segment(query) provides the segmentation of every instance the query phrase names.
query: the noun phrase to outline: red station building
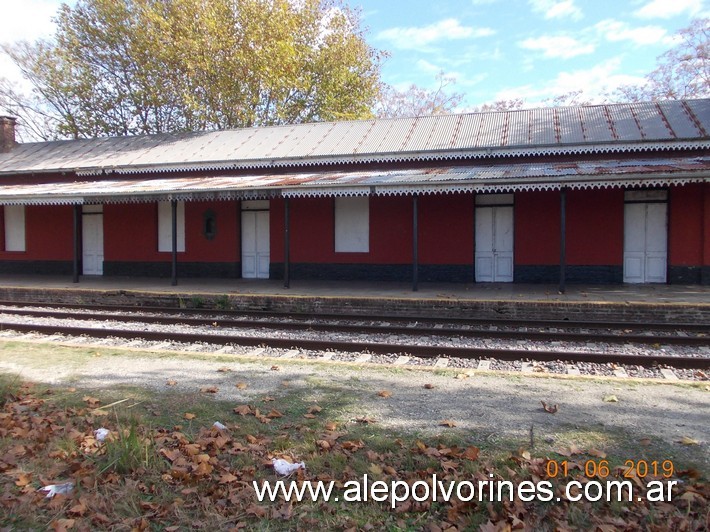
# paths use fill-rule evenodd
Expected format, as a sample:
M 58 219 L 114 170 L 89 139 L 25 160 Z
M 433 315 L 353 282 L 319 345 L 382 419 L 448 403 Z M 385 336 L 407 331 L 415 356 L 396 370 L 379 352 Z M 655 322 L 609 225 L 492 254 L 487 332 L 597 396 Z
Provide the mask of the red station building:
M 283 279 L 286 285 L 298 279 L 411 281 L 415 290 L 419 282 L 520 282 L 609 284 L 618 283 L 710 284 L 710 100 L 703 99 L 309 124 L 194 133 L 16 144 L 13 118 L 0 117 L 0 273 L 63 274 L 79 280 L 80 275 L 171 277 L 260 278 Z

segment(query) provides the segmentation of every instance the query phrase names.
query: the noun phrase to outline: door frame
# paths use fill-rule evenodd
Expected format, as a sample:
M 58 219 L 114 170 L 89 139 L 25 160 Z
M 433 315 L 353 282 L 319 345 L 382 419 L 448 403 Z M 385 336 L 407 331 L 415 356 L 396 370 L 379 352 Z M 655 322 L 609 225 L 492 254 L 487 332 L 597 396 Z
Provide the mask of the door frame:
M 240 277 L 244 279 L 244 262 L 243 258 L 244 242 L 244 212 L 264 212 L 268 213 L 269 225 L 268 237 L 269 241 L 269 258 L 271 254 L 270 240 L 271 232 L 270 207 L 270 200 L 241 200 L 239 208 L 239 248 L 240 272 Z M 270 279 L 270 271 L 267 275 L 267 277 L 258 277 L 258 261 L 256 267 L 256 277 L 247 279 Z
M 103 204 L 90 204 L 86 205 L 82 205 L 82 212 L 80 228 L 81 254 L 81 269 L 82 275 L 90 275 L 103 276 L 103 265 L 105 253 L 104 230 L 104 217 Z M 87 273 L 84 271 L 86 266 L 85 253 L 85 243 L 84 232 L 87 225 L 85 222 L 85 216 L 92 217 L 100 217 L 101 221 L 101 254 L 102 260 L 99 269 L 100 271 L 96 273 Z
M 653 282 L 646 281 L 646 269 L 644 263 L 644 280 L 639 283 L 628 283 L 631 284 L 667 284 L 669 280 L 669 276 L 670 262 L 669 258 L 670 240 L 670 194 L 668 188 L 659 188 L 655 189 L 628 189 L 624 191 L 624 210 L 623 225 L 622 229 L 623 233 L 622 262 L 622 282 L 627 283 L 626 278 L 626 262 L 625 258 L 626 252 L 626 204 L 666 204 L 665 217 L 665 228 L 666 256 L 665 281 Z
M 473 252 L 473 274 L 474 282 L 498 282 L 505 283 L 514 282 L 515 276 L 515 194 L 512 192 L 508 193 L 490 193 L 482 194 L 480 193 L 474 194 L 474 205 L 473 228 L 474 241 Z M 512 210 L 512 250 L 511 265 L 512 269 L 510 281 L 495 281 L 495 263 L 494 266 L 493 281 L 477 281 L 476 276 L 477 270 L 476 266 L 477 240 L 477 210 L 481 208 L 495 208 L 498 207 L 510 207 Z

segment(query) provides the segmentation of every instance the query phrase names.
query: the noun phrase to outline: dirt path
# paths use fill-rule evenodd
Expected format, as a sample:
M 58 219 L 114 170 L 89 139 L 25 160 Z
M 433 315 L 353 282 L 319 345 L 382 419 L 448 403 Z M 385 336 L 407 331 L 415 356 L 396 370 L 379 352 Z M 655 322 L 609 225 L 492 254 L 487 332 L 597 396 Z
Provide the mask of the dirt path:
M 451 420 L 474 439 L 528 441 L 531 425 L 538 443 L 556 446 L 570 445 L 578 439 L 601 446 L 623 443 L 622 447 L 643 451 L 638 441 L 648 438 L 668 448 L 668 458 L 687 453 L 689 448 L 677 442 L 685 437 L 695 440 L 691 454 L 707 464 L 707 451 L 710 440 L 710 387 L 614 380 L 564 379 L 533 376 L 480 374 L 458 379 L 455 372 L 418 371 L 279 361 L 216 361 L 180 356 L 145 357 L 135 354 L 89 355 L 64 359 L 55 356 L 50 365 L 38 355 L 13 355 L 12 350 L 0 349 L 0 371 L 20 374 L 27 380 L 103 389 L 124 385 L 166 390 L 168 380 L 176 381 L 171 390 L 190 394 L 210 385 L 217 387 L 216 399 L 242 403 L 257 400 L 266 395 L 280 397 L 295 393 L 311 400 L 334 394 L 341 399 L 343 411 L 353 416 L 367 416 L 376 419 L 379 426 L 431 434 L 443 431 L 441 420 Z M 542 410 L 541 401 L 560 406 L 555 415 Z M 392 395 L 385 399 L 376 393 L 383 389 Z M 241 391 L 234 385 L 242 381 L 248 386 Z M 604 401 L 613 395 L 619 402 Z M 217 371 L 226 367 L 232 371 Z

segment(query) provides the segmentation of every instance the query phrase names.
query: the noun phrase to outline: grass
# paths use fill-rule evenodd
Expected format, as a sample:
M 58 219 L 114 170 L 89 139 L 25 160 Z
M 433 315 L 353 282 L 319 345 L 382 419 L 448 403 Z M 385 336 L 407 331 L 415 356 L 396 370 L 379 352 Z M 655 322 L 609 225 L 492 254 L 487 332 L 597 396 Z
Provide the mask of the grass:
M 151 529 L 227 528 L 240 527 L 268 530 L 303 528 L 413 530 L 433 524 L 474 530 L 488 522 L 511 525 L 514 517 L 539 530 L 552 530 L 559 522 L 573 528 L 593 528 L 606 519 L 624 519 L 632 526 L 646 527 L 648 518 L 664 525 L 679 516 L 701 522 L 701 502 L 665 508 L 645 506 L 533 503 L 515 507 L 505 503 L 454 505 L 438 502 L 392 511 L 388 505 L 371 502 L 347 505 L 331 502 L 257 503 L 250 482 L 277 479 L 268 464 L 274 456 L 307 463 L 306 479 L 333 479 L 341 483 L 368 474 L 371 479 L 402 479 L 411 482 L 432 476 L 469 480 L 494 474 L 495 478 L 517 480 L 534 478 L 546 457 L 577 462 L 599 458 L 588 453 L 592 450 L 604 450 L 612 466 L 623 465 L 623 458 L 668 459 L 667 442 L 654 438 L 640 448 L 637 435 L 597 426 L 558 425 L 552 433 L 537 433 L 532 449 L 528 437 L 502 437 L 494 430 L 479 432 L 440 427 L 439 434 L 398 431 L 356 419 L 369 414 L 361 402 L 364 393 L 373 394 L 367 379 L 355 376 L 339 387 L 317 375 L 305 376 L 305 386 L 284 388 L 270 400 L 252 395 L 247 403 L 263 415 L 277 411 L 271 419 L 234 413 L 238 403 L 217 400 L 204 393 L 122 386 L 102 390 L 81 388 L 79 380 L 71 386 L 28 384 L 15 375 L 0 374 L 0 482 L 5 496 L 0 501 L 0 528 L 45 529 L 70 523 L 77 529 L 142 528 L 144 518 Z M 50 347 L 33 344 L 7 343 L 3 351 L 7 357 L 21 356 L 23 364 L 51 367 L 47 350 L 78 367 L 93 357 L 134 356 L 118 350 Z M 701 478 L 685 478 L 685 487 L 695 485 L 707 491 L 704 447 L 688 447 L 675 466 Z M 76 481 L 76 489 L 69 498 L 45 499 L 35 491 L 42 485 L 68 480 Z M 92 439 L 93 431 L 101 425 L 111 429 L 111 437 L 102 444 Z M 574 445 L 583 451 L 568 458 L 555 452 Z M 477 459 L 461 458 L 460 451 L 471 448 L 480 450 Z M 217 420 L 229 427 L 224 436 L 210 427 Z M 97 406 L 123 401 L 114 406 L 97 410 Z

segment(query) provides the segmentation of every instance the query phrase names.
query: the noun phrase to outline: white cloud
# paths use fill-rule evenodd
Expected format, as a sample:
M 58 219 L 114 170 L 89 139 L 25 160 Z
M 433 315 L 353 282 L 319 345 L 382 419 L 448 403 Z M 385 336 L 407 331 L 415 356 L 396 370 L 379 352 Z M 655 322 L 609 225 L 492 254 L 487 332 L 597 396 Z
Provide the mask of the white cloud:
M 592 54 L 595 50 L 595 46 L 591 43 L 583 43 L 571 37 L 565 36 L 543 36 L 536 38 L 530 38 L 519 42 L 518 45 L 525 49 L 542 52 L 543 56 L 549 58 L 558 58 L 567 59 L 581 55 Z
M 422 71 L 430 74 L 437 75 L 443 70 L 440 66 L 434 64 L 424 59 L 420 59 L 416 61 L 417 68 Z
M 528 0 L 534 12 L 543 14 L 546 19 L 564 18 L 568 17 L 577 20 L 583 18 L 582 11 L 575 5 L 574 0 Z
M 627 24 L 623 22 L 611 19 L 606 19 L 596 24 L 595 27 L 603 36 L 607 40 L 613 42 L 626 41 L 630 41 L 638 45 L 667 44 L 671 44 L 674 40 L 668 35 L 667 30 L 659 26 L 647 26 L 632 28 Z
M 652 0 L 634 13 L 638 18 L 660 18 L 667 19 L 685 13 L 692 15 L 698 14 L 703 9 L 703 0 Z
M 555 78 L 541 85 L 535 86 L 530 84 L 506 89 L 496 94 L 495 100 L 524 98 L 528 104 L 535 104 L 545 99 L 567 94 L 573 91 L 583 89 L 582 99 L 600 102 L 604 100 L 604 94 L 624 85 L 642 85 L 647 81 L 642 77 L 620 73 L 621 63 L 621 58 L 614 58 L 587 69 L 583 69 L 558 73 Z
M 59 0 L 24 0 L 16 2 L 9 2 L 3 9 L 3 31 L 0 39 L 4 42 L 13 42 L 19 40 L 26 40 L 33 41 L 39 38 L 51 38 L 56 28 L 51 18 L 56 15 L 60 5 Z M 64 3 L 73 5 L 76 0 L 70 0 Z
M 419 27 L 396 27 L 381 31 L 377 36 L 378 39 L 390 41 L 398 49 L 422 49 L 433 43 L 440 41 L 474 38 L 493 35 L 495 31 L 489 28 L 476 28 L 461 25 L 459 21 L 453 18 L 449 18 L 427 26 Z

